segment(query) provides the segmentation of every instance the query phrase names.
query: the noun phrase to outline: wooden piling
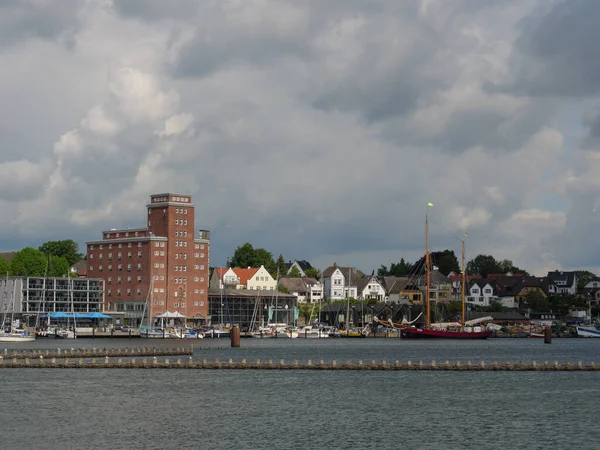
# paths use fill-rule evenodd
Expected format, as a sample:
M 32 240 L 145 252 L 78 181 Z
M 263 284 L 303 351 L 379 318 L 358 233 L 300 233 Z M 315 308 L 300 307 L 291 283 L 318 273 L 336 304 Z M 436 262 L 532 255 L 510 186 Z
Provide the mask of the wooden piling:
M 231 342 L 231 347 L 235 348 L 239 348 L 240 346 L 240 328 L 236 326 L 235 326 L 230 329 Z

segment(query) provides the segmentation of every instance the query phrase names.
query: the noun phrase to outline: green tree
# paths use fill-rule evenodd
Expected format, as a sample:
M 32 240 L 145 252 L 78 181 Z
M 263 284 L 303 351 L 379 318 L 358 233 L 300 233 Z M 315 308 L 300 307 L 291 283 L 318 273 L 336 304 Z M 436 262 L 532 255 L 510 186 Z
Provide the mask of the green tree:
M 488 274 L 495 273 L 499 273 L 503 271 L 499 264 L 493 256 L 489 255 L 480 254 L 472 260 L 467 263 L 467 274 L 474 275 L 480 275 L 485 278 Z
M 48 264 L 46 256 L 40 251 L 33 248 L 27 247 L 15 253 L 13 258 L 10 263 L 10 273 L 14 276 L 45 276 Z
M 584 270 L 576 270 L 575 274 L 577 278 L 577 292 L 579 293 L 583 293 L 586 284 L 588 284 L 595 275 L 592 272 Z
M 288 290 L 283 284 L 282 286 L 282 284 L 278 284 L 277 289 L 280 293 L 290 294 L 289 288 Z
M 525 276 L 529 276 L 529 273 L 525 270 L 518 267 L 514 265 L 512 261 L 507 259 L 505 259 L 497 263 L 499 267 L 501 273 L 505 274 L 509 272 L 516 274 L 514 273 L 524 274 Z
M 5 276 L 6 276 L 6 274 L 10 272 L 10 264 L 4 258 L 0 257 L 0 277 Z
M 65 258 L 69 266 L 70 267 L 78 261 L 83 259 L 83 255 L 79 251 L 77 243 L 70 239 L 69 240 L 51 241 L 45 242 L 37 249 L 47 256 L 57 256 Z
M 379 269 L 377 271 L 377 276 L 380 277 L 386 276 L 389 274 L 387 266 L 383 265 L 381 265 Z
M 229 267 L 239 267 L 241 268 L 252 267 L 254 263 L 254 248 L 250 243 L 246 243 L 241 246 L 238 246 L 229 262 Z
M 389 271 L 387 275 L 402 277 L 408 275 L 412 271 L 413 265 L 402 258 L 398 263 L 392 263 Z
M 431 257 L 432 263 L 437 266 L 439 270 L 442 274 L 447 275 L 451 272 L 460 273 L 461 269 L 457 258 L 453 250 L 446 249 L 438 252 L 432 252 Z
M 281 276 L 285 276 L 287 273 L 287 269 L 285 260 L 282 254 L 280 254 L 275 263 L 275 272 L 279 271 L 280 275 Z
M 253 267 L 257 267 L 264 266 L 269 272 L 273 272 L 276 274 L 277 270 L 272 254 L 266 250 L 262 248 L 254 249 L 254 258 Z M 284 273 L 281 273 L 279 275 L 283 277 Z
M 296 266 L 292 266 L 288 274 L 288 276 L 293 277 L 301 277 L 301 273 L 300 272 Z
M 70 266 L 67 260 L 63 257 L 56 256 L 52 255 L 50 259 L 50 262 L 48 266 L 47 275 L 53 277 L 64 277 L 69 275 L 69 270 Z
M 311 278 L 318 279 L 319 277 L 319 270 L 315 268 L 310 268 L 305 271 L 306 275 Z
M 299 315 L 303 317 L 305 319 L 305 323 L 308 324 L 312 322 L 313 312 L 316 313 L 314 306 L 310 304 L 306 303 L 300 303 L 298 304 L 299 310 Z

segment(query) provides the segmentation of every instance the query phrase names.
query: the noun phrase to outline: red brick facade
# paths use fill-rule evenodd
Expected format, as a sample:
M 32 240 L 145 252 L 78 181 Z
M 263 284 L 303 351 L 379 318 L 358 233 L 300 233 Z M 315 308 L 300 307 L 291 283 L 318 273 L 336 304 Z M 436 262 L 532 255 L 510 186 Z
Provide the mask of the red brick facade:
M 105 279 L 105 311 L 126 310 L 131 312 L 130 317 L 139 316 L 150 293 L 150 310 L 153 317 L 166 311 L 183 313 L 189 320 L 206 318 L 208 313 L 209 255 L 209 232 L 201 230 L 195 238 L 194 206 L 190 195 L 167 193 L 151 195 L 151 200 L 147 207 L 147 228 L 104 231 L 102 241 L 87 242 L 88 268 L 88 277 Z M 135 306 L 137 315 L 130 309 Z M 153 277 L 152 292 L 149 291 Z

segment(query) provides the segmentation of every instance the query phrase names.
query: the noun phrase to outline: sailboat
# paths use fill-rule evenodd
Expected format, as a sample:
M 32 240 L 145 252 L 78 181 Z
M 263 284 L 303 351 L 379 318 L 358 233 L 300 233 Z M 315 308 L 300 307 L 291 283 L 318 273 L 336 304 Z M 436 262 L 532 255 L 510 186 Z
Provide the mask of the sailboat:
M 171 334 L 163 328 L 158 328 L 150 326 L 150 321 L 152 316 L 152 312 L 151 307 L 153 296 L 154 277 L 152 275 L 149 289 L 146 301 L 140 322 L 139 329 L 139 336 L 142 338 L 154 339 L 159 338 L 172 338 Z M 146 325 L 143 325 L 143 321 L 146 314 L 148 314 L 147 323 Z
M 400 334 L 402 338 L 427 338 L 450 339 L 486 339 L 492 335 L 492 331 L 480 326 L 475 326 L 476 324 L 486 320 L 492 320 L 488 317 L 467 322 L 466 320 L 465 293 L 465 240 L 461 238 L 462 248 L 462 285 L 461 294 L 462 312 L 461 323 L 431 323 L 431 305 L 430 298 L 431 276 L 431 263 L 430 259 L 428 231 L 429 227 L 428 222 L 428 212 L 425 219 L 426 236 L 426 249 L 425 260 L 426 282 L 425 309 L 425 326 L 421 328 L 405 325 L 400 327 Z M 434 204 L 428 203 L 428 209 Z
M 11 321 L 10 330 L 4 330 L 5 323 L 7 314 L 6 310 L 3 319 L 2 324 L 3 332 L 0 336 L 0 342 L 31 342 L 36 339 L 35 334 L 31 334 L 26 330 L 18 326 L 15 326 L 14 315 L 14 308 L 16 288 L 16 283 L 13 279 L 13 290 L 11 300 Z

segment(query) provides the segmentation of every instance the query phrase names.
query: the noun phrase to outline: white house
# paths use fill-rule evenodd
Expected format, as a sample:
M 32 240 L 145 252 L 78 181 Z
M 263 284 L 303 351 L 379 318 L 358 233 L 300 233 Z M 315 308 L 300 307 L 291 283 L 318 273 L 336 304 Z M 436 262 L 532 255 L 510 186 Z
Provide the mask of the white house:
M 554 284 L 556 289 L 556 293 L 559 294 L 572 295 L 577 293 L 577 276 L 574 272 L 559 271 L 557 270 L 552 272 L 548 272 L 548 278 L 550 284 Z
M 261 267 L 257 269 L 245 269 L 249 271 L 254 270 L 254 273 L 248 273 L 246 288 L 250 290 L 276 290 L 277 282 L 261 264 Z
M 323 287 L 321 283 L 314 278 L 300 277 L 282 277 L 279 281 L 280 285 L 284 286 L 292 295 L 296 296 L 299 302 L 316 303 L 323 300 Z
M 369 276 L 365 277 L 357 281 L 357 298 L 360 300 L 376 299 L 378 302 L 382 302 L 386 300 L 386 293 L 385 289 L 375 276 Z
M 321 277 L 323 281 L 325 298 L 332 300 L 342 300 L 350 297 L 357 298 L 357 290 L 356 279 L 364 277 L 364 274 L 360 271 L 351 267 L 341 267 L 334 263 L 334 265 L 329 267 L 322 272 Z
M 480 306 L 489 306 L 492 301 L 500 301 L 495 288 L 493 284 L 484 279 L 478 279 L 470 281 L 468 289 L 468 294 L 465 299 L 465 302 Z

